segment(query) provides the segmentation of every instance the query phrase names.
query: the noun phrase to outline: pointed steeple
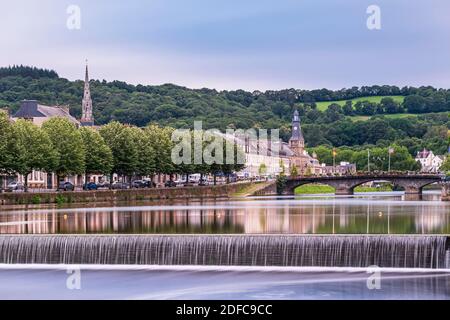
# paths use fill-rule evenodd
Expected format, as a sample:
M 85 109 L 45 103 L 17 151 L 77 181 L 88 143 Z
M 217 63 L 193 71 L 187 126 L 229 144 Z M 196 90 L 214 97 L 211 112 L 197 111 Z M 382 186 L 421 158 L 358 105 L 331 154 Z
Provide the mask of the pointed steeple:
M 89 81 L 88 64 L 86 59 L 85 83 L 84 86 L 84 93 L 82 103 L 82 117 L 80 121 L 81 125 L 84 126 L 94 126 L 93 109 L 91 96 L 90 89 Z
M 300 119 L 298 110 L 296 109 L 294 112 L 292 120 L 292 132 L 291 137 L 289 140 L 289 146 L 296 156 L 300 156 L 303 155 L 304 151 L 304 139 L 300 123 Z

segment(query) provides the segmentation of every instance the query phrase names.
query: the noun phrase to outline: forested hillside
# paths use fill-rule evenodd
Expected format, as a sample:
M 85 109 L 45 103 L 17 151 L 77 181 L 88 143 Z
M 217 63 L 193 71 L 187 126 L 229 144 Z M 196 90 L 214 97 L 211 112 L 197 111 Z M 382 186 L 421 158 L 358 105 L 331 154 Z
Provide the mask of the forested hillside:
M 111 82 L 92 80 L 91 85 L 95 119 L 98 124 L 105 124 L 113 120 L 141 126 L 154 122 L 175 127 L 191 127 L 194 120 L 204 120 L 204 128 L 281 128 L 282 138 L 286 140 L 290 134 L 290 118 L 294 108 L 300 109 L 307 145 L 311 147 L 322 145 L 361 147 L 366 144 L 384 145 L 393 142 L 407 147 L 412 154 L 420 148 L 427 147 L 444 154 L 448 146 L 447 135 L 449 126 L 450 90 L 425 87 L 420 88 L 387 86 L 356 87 L 332 91 L 327 89 L 311 90 L 289 89 L 277 91 L 247 92 L 242 90 L 230 91 L 218 91 L 210 89 L 190 89 L 170 84 L 158 86 L 142 85 L 132 85 L 118 81 Z M 74 116 L 80 117 L 83 88 L 83 81 L 71 81 L 59 77 L 55 71 L 19 66 L 0 68 L 0 107 L 8 107 L 13 113 L 18 107 L 22 99 L 35 99 L 44 104 L 69 105 Z M 413 114 L 409 117 L 384 117 L 383 115 L 400 114 L 406 112 Z M 354 121 L 353 116 L 372 116 L 368 121 Z M 385 98 L 379 99 L 369 98 L 381 96 Z M 316 108 L 319 101 L 322 108 Z M 324 108 L 323 103 L 330 103 Z

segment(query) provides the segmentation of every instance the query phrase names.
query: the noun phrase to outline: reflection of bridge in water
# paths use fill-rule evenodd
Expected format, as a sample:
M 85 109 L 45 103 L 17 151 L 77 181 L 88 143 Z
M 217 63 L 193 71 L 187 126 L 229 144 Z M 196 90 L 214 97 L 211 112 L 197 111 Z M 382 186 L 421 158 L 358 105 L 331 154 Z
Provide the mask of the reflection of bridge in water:
M 403 188 L 406 194 L 413 194 L 420 195 L 425 186 L 442 181 L 441 176 L 434 174 L 365 174 L 361 175 L 337 176 L 302 176 L 288 179 L 282 191 L 283 194 L 294 194 L 294 189 L 304 184 L 319 183 L 329 185 L 335 189 L 337 195 L 352 195 L 356 187 L 368 182 L 377 181 L 386 181 L 390 182 L 394 185 Z
M 436 200 L 440 196 L 436 195 L 426 195 L 427 199 L 431 196 L 433 201 L 413 202 L 402 202 L 397 200 L 377 201 L 358 199 L 348 200 L 344 199 L 322 200 L 268 200 L 261 201 L 211 202 L 204 203 L 204 209 L 189 206 L 181 207 L 136 207 L 85 209 L 62 209 L 50 208 L 46 210 L 12 211 L 0 215 L 0 234 L 93 234 L 97 233 L 124 234 L 142 233 L 147 234 L 197 233 L 252 234 L 274 233 L 295 234 L 414 234 L 450 234 L 450 222 L 449 205 Z

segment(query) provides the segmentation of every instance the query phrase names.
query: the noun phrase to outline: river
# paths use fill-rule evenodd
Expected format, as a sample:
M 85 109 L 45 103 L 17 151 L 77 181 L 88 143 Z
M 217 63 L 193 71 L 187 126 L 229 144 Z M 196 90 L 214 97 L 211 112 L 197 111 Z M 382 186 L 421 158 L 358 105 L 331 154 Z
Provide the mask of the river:
M 402 193 L 391 192 L 342 196 L 324 195 L 316 196 L 240 198 L 216 200 L 188 200 L 168 202 L 104 204 L 60 207 L 50 206 L 9 207 L 0 211 L 0 234 L 6 235 L 109 235 L 113 234 L 122 235 L 179 235 L 184 234 L 207 235 L 328 235 L 422 235 L 445 236 L 450 234 L 450 203 L 441 202 L 438 193 L 425 193 L 422 200 L 407 200 Z M 450 269 L 392 268 L 380 268 L 379 287 L 370 289 L 367 282 L 374 271 L 365 267 L 336 267 L 212 266 L 195 265 L 185 266 L 111 265 L 105 264 L 83 265 L 1 264 L 0 269 L 0 299 L 28 299 L 450 299 Z M 67 281 L 79 272 L 79 288 L 69 288 Z

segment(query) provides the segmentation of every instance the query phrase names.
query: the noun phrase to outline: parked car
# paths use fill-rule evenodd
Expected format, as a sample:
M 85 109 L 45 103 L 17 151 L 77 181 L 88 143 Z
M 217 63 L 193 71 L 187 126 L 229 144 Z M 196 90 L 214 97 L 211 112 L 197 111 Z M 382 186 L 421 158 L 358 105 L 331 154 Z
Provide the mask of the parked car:
M 91 191 L 93 190 L 97 190 L 98 188 L 97 184 L 96 184 L 93 182 L 88 182 L 90 183 L 86 183 L 83 187 L 83 190 Z
M 171 180 L 167 181 L 166 181 L 164 185 L 166 187 L 176 187 L 177 185 L 177 183 L 175 181 Z
M 14 181 L 16 182 L 12 182 L 7 185 L 6 190 L 8 192 L 18 191 L 22 191 L 24 190 L 24 186 L 23 183 L 18 182 Z
M 144 180 L 145 186 L 147 188 L 156 188 L 157 184 L 156 186 L 156 183 L 150 180 Z
M 128 183 L 120 182 L 117 181 L 115 182 L 111 185 L 111 189 L 117 190 L 120 189 L 130 189 L 130 185 Z
M 147 187 L 146 182 L 147 181 L 138 180 L 136 180 L 132 182 L 131 187 L 134 188 L 145 188 Z
M 109 182 L 105 181 L 103 182 L 99 182 L 97 185 L 97 189 L 109 189 L 111 185 Z
M 184 186 L 186 184 L 186 180 L 184 179 L 179 179 L 173 182 L 177 185 L 175 186 Z
M 75 189 L 75 188 L 74 184 L 68 181 L 63 181 L 59 183 L 59 185 L 58 190 L 69 191 L 74 191 Z

